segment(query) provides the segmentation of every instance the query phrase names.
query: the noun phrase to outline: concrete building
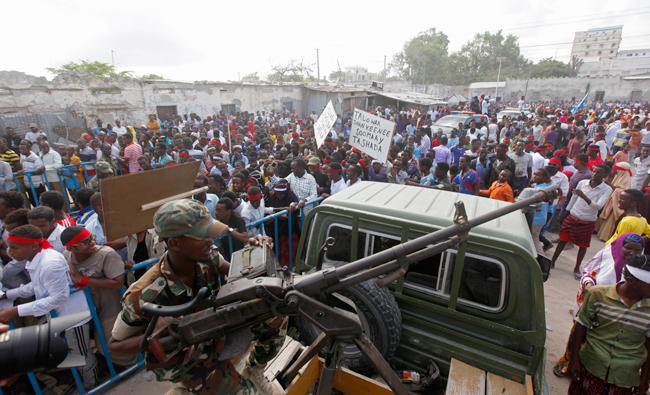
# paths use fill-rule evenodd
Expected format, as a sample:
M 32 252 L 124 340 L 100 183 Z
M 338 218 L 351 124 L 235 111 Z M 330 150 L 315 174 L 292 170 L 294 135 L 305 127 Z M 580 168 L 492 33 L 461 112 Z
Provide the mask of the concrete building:
M 591 61 L 595 60 L 601 62 L 615 59 L 617 55 L 621 41 L 623 25 L 590 29 L 586 31 L 576 32 L 574 37 L 571 54 L 571 61 L 575 57 L 587 61 Z
M 618 52 L 617 56 L 613 60 L 599 61 L 584 61 L 579 70 L 578 75 L 586 77 L 617 76 L 625 75 L 629 76 L 650 73 L 650 49 L 634 49 L 632 50 L 623 50 Z

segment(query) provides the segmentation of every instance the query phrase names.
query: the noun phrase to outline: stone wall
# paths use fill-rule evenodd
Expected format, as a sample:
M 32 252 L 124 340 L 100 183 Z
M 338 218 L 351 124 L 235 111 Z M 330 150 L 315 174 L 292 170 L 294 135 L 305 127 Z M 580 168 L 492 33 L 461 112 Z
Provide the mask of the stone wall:
M 304 90 L 303 86 L 299 84 L 277 85 L 261 84 L 239 83 L 218 83 L 214 85 L 219 86 L 221 103 L 225 108 L 234 104 L 236 111 L 246 111 L 279 110 L 285 108 L 293 110 L 299 113 L 304 113 Z
M 590 87 L 590 102 L 595 100 L 597 91 L 604 92 L 604 102 L 617 101 L 626 102 L 634 100 L 650 101 L 650 79 L 644 80 L 625 80 L 624 77 L 616 76 L 616 77 L 576 78 L 520 79 L 507 80 L 505 88 L 498 90 L 504 100 L 510 101 L 519 99 L 525 93 L 527 101 L 556 101 L 569 100 L 574 97 L 578 100 L 582 99 L 588 86 Z

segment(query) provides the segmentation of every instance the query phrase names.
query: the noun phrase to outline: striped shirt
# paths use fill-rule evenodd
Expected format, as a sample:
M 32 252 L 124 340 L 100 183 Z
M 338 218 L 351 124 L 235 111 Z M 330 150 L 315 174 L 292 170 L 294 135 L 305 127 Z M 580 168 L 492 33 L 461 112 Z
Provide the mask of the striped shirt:
M 76 223 L 74 219 L 70 217 L 70 215 L 66 213 L 64 213 L 65 217 L 63 219 L 56 221 L 58 224 L 65 228 L 73 226 L 76 226 Z
M 645 346 L 646 337 L 650 337 L 650 299 L 643 299 L 631 306 L 627 306 L 622 300 L 617 291 L 617 284 L 607 286 L 594 286 L 586 291 L 584 301 L 577 317 L 577 322 L 587 328 L 586 339 L 580 350 L 580 359 L 582 364 L 590 373 L 614 385 L 627 388 L 639 385 L 640 369 L 646 358 L 647 352 Z
M 6 162 L 11 166 L 12 172 L 16 172 L 17 171 L 16 167 L 20 162 L 20 157 L 13 151 L 8 149 L 8 150 L 3 153 L 0 153 L 0 160 Z

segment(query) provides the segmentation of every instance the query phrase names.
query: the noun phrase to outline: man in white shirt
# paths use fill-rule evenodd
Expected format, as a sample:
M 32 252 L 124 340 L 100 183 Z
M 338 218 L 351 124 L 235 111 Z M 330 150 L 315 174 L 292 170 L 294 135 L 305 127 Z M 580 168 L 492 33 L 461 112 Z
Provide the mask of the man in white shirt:
M 327 197 L 331 196 L 347 188 L 346 183 L 342 176 L 343 172 L 343 169 L 340 163 L 334 162 L 329 165 L 328 172 L 328 176 L 330 180 L 330 194 L 325 193 L 321 196 Z
M 31 148 L 28 142 L 24 141 L 19 145 L 20 156 L 22 167 L 22 169 L 16 172 L 19 176 L 26 172 L 39 171 L 43 168 L 43 163 L 39 157 L 35 153 L 31 151 Z M 34 193 L 35 192 L 37 196 L 45 190 L 41 175 L 29 174 L 29 176 L 25 175 L 23 182 L 32 206 L 37 206 Z M 34 190 L 32 191 L 32 185 Z
M 634 174 L 631 180 L 631 188 L 636 189 L 641 189 L 642 186 L 650 168 L 650 147 L 645 146 L 640 149 L 640 156 L 634 159 L 633 165 L 634 169 Z
M 57 223 L 55 219 L 54 212 L 50 207 L 44 206 L 39 206 L 30 211 L 27 216 L 29 224 L 37 227 L 42 232 L 43 236 L 57 252 L 62 252 L 66 249 L 61 242 L 60 235 L 65 228 Z
M 299 207 L 303 207 L 306 202 L 314 199 L 318 197 L 317 190 L 318 186 L 314 177 L 310 174 L 306 172 L 306 163 L 301 159 L 296 159 L 291 162 L 291 168 L 292 172 L 286 179 L 290 186 L 291 190 L 296 196 L 300 200 Z
M 35 123 L 30 123 L 29 125 L 30 131 L 28 131 L 25 135 L 25 139 L 31 142 L 32 143 L 31 150 L 37 153 L 40 151 L 40 148 L 37 141 L 39 136 L 44 135 Z
M 13 229 L 8 235 L 8 252 L 15 261 L 26 261 L 25 268 L 29 273 L 32 282 L 8 291 L 1 299 L 6 298 L 12 300 L 19 298 L 36 297 L 35 301 L 0 310 L 0 322 L 7 322 L 17 316 L 49 316 L 51 310 L 55 310 L 58 315 L 62 314 L 69 295 L 69 287 L 68 266 L 63 255 L 53 249 L 43 240 L 43 236 L 39 229 L 32 225 L 23 225 Z
M 62 166 L 62 159 L 60 155 L 57 151 L 51 149 L 48 142 L 44 141 L 41 145 L 40 157 L 43 164 L 43 169 L 45 172 L 46 178 L 51 188 L 60 192 L 63 193 L 57 172 Z
M 121 125 L 121 121 L 119 120 L 115 120 L 115 125 L 112 130 L 117 136 L 118 137 L 123 135 L 127 133 L 127 129 L 123 126 Z
M 498 126 L 495 118 L 492 118 L 489 122 L 487 127 L 488 131 L 487 135 L 488 143 L 496 142 L 498 139 Z
M 268 214 L 272 214 L 275 210 L 272 208 L 265 208 L 262 193 L 260 188 L 256 186 L 248 188 L 247 194 L 248 202 L 244 203 L 241 213 L 242 218 L 247 226 L 263 218 Z M 249 237 L 254 237 L 260 234 L 259 228 L 259 224 L 248 228 L 248 233 Z
M 612 188 L 602 181 L 610 172 L 610 168 L 602 163 L 593 167 L 591 180 L 586 179 L 579 182 L 573 192 L 563 217 L 559 236 L 560 240 L 553 255 L 552 262 L 553 267 L 567 243 L 571 242 L 579 247 L 574 268 L 574 275 L 578 280 L 581 276 L 580 265 L 589 246 L 599 212 L 608 200 L 612 192 Z
M 532 170 L 533 174 L 537 169 L 543 168 L 546 164 L 546 160 L 547 160 L 544 155 L 547 151 L 546 147 L 542 145 L 543 146 L 536 147 L 533 153 L 532 154 Z
M 543 127 L 541 124 L 539 119 L 537 119 L 532 129 L 532 133 L 534 137 L 534 141 L 538 143 L 538 144 L 542 144 L 543 132 Z

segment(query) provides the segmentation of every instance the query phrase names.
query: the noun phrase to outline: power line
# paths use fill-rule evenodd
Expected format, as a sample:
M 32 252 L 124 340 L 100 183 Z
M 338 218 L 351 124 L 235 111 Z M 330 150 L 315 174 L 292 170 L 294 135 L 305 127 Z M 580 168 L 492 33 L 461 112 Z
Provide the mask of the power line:
M 603 18 L 602 12 L 589 15 L 582 15 L 578 17 L 572 17 L 560 19 L 556 19 L 554 23 L 572 23 L 576 20 L 587 20 L 597 18 Z M 526 22 L 522 22 L 518 24 L 503 27 L 503 30 L 523 28 L 531 27 L 530 23 L 536 22 L 539 20 L 537 19 Z M 650 11 L 650 7 L 640 7 L 640 8 L 617 10 L 616 12 L 623 13 L 627 13 L 632 12 L 632 15 L 638 14 L 639 12 L 643 12 Z M 541 27 L 549 24 L 543 23 L 542 22 Z M 608 15 L 607 18 L 611 17 L 613 15 Z
M 571 24 L 596 20 L 616 18 L 630 16 L 636 16 L 650 14 L 650 11 L 639 12 L 637 12 L 620 14 L 586 18 L 581 17 L 580 19 L 569 20 L 561 22 L 542 23 L 536 24 L 531 24 L 519 27 L 511 28 L 504 28 L 503 31 L 514 30 L 514 31 L 521 30 L 525 30 L 533 28 L 553 26 Z

